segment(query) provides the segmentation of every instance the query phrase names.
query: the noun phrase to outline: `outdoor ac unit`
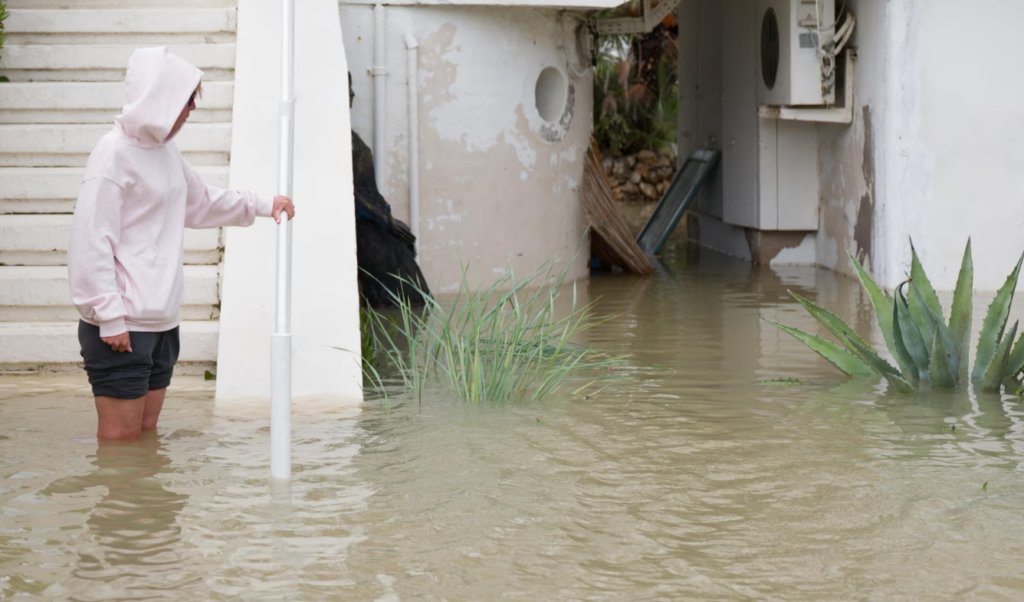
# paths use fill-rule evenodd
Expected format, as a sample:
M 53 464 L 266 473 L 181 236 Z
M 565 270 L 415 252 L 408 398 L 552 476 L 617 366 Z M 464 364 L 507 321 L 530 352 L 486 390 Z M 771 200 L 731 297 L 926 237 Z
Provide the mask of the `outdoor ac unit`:
M 760 104 L 777 106 L 820 105 L 833 105 L 835 98 L 835 82 L 831 66 L 822 62 L 831 60 L 830 52 L 835 29 L 835 0 L 758 0 L 760 73 L 758 79 L 758 99 Z

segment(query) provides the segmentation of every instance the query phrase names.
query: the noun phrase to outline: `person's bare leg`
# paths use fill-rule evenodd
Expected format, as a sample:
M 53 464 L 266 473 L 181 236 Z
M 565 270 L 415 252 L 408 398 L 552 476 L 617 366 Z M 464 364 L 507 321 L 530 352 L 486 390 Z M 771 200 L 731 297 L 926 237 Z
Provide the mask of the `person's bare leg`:
M 144 410 L 141 421 L 141 428 L 144 430 L 151 430 L 156 428 L 159 417 L 165 397 L 167 389 L 150 390 L 145 397 Z
M 95 401 L 98 417 L 97 437 L 101 440 L 134 440 L 140 436 L 146 398 L 142 397 L 135 399 L 122 399 L 100 396 L 96 396 Z

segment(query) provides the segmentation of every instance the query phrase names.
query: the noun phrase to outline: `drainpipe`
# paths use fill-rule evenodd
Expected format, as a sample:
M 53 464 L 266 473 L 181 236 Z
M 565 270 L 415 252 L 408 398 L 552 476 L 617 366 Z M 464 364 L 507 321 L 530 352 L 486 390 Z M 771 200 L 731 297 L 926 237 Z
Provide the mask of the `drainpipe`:
M 373 146 L 374 166 L 377 186 L 381 193 L 387 195 L 383 184 L 386 180 L 384 170 L 386 164 L 385 160 L 386 92 L 386 80 L 387 72 L 385 51 L 386 47 L 386 18 L 385 9 L 382 4 L 375 4 L 373 9 L 374 27 L 373 65 L 370 70 L 373 81 L 374 90 L 373 127 Z
M 407 34 L 405 40 L 407 52 L 408 122 L 409 131 L 408 142 L 409 146 L 408 150 L 409 162 L 408 167 L 410 227 L 415 238 L 415 251 L 418 256 L 420 251 L 419 214 L 419 177 L 418 116 L 418 42 L 412 34 Z

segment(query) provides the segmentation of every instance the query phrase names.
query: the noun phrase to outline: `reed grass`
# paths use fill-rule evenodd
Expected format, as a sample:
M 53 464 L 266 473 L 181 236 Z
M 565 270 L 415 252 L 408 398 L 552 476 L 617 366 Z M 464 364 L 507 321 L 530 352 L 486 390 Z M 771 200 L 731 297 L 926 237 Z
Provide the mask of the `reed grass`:
M 581 305 L 573 283 L 569 311 L 556 311 L 556 303 L 566 277 L 565 269 L 557 273 L 548 266 L 520 279 L 508 273 L 486 287 L 474 290 L 469 284 L 464 270 L 459 291 L 449 303 L 425 294 L 425 307 L 414 306 L 398 293 L 392 294 L 398 309 L 386 311 L 366 310 L 367 333 L 373 340 L 374 358 L 363 370 L 371 387 L 386 397 L 385 378 L 391 376 L 406 390 L 414 392 L 419 399 L 428 384 L 439 384 L 457 399 L 475 403 L 541 400 L 556 392 L 573 374 L 587 374 L 599 378 L 599 371 L 615 366 L 620 360 L 591 350 L 574 342 L 585 332 L 601 321 L 594 316 L 592 304 Z M 406 281 L 407 286 L 417 289 L 417 282 Z

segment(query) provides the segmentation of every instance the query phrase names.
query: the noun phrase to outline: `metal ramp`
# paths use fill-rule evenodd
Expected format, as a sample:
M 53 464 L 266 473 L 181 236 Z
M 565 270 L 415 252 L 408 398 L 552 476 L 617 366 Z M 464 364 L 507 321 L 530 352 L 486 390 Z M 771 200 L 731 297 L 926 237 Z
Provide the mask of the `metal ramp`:
M 708 178 L 719 160 L 720 152 L 716 150 L 703 149 L 693 152 L 676 174 L 657 206 L 637 237 L 638 244 L 647 253 L 653 255 L 659 254 L 668 238 L 685 212 L 693 202 L 701 186 Z

